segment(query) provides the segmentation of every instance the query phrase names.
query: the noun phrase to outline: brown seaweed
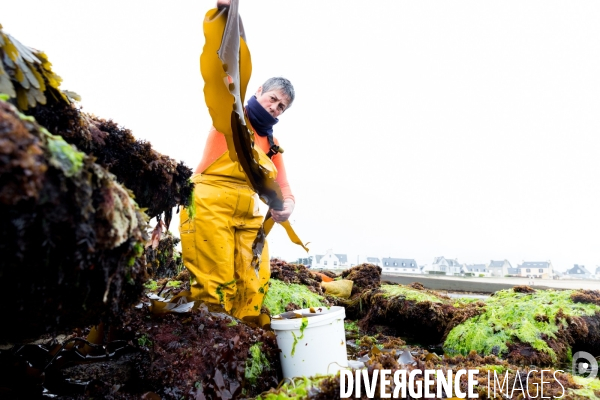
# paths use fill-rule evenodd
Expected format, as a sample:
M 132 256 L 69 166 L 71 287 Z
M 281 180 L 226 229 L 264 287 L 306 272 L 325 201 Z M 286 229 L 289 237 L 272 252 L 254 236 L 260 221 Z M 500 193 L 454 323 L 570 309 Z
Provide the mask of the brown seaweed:
M 366 290 L 379 288 L 381 284 L 381 274 L 382 270 L 381 267 L 372 264 L 364 263 L 348 269 L 341 273 L 341 277 L 344 279 L 353 280 L 353 285 L 352 294 L 353 296 Z
M 113 176 L 87 156 L 77 151 L 60 138 L 51 135 L 31 118 L 21 114 L 10 104 L 0 100 L 0 215 L 0 276 L 6 287 L 6 298 L 0 306 L 5 328 L 0 331 L 0 340 L 17 339 L 59 330 L 99 323 L 101 319 L 118 320 L 120 312 L 134 303 L 142 292 L 145 275 L 145 262 L 142 256 L 145 238 L 146 218 L 138 209 L 127 190 L 117 183 Z
M 146 213 L 152 218 L 165 213 L 165 222 L 169 223 L 172 208 L 179 205 L 187 206 L 194 187 L 190 180 L 193 171 L 184 164 L 155 151 L 149 142 L 135 139 L 131 131 L 110 120 L 106 120 L 83 112 L 72 104 L 51 101 L 24 111 L 28 114 L 34 116 L 39 123 L 44 126 L 53 134 L 60 135 L 68 142 L 75 145 L 78 149 L 96 158 L 96 162 L 106 168 L 117 177 L 118 181 L 132 191 L 139 206 L 147 209 Z
M 170 232 L 167 232 L 163 234 L 156 247 L 152 245 L 146 247 L 145 253 L 146 257 L 148 272 L 153 279 L 172 278 L 180 274 L 184 269 L 184 267 L 180 252 L 175 248 L 180 241 L 180 239 L 176 237 Z
M 39 123 L 55 135 L 61 135 L 68 142 L 75 145 L 80 150 L 97 158 L 96 162 L 117 176 L 117 180 L 133 192 L 140 207 L 147 209 L 147 214 L 151 217 L 164 215 L 168 227 L 173 207 L 180 205 L 187 206 L 194 186 L 189 179 L 192 172 L 187 166 L 155 151 L 148 142 L 136 140 L 128 129 L 118 126 L 115 122 L 106 120 L 84 113 L 73 105 L 73 99 L 79 100 L 79 96 L 74 93 L 60 90 L 61 78 L 53 72 L 48 58 L 43 52 L 29 48 L 3 31 L 0 24 L 0 93 L 5 93 L 20 111 L 35 117 Z
M 324 295 L 324 291 L 321 286 L 322 279 L 317 275 L 312 274 L 309 269 L 303 265 L 299 264 L 288 263 L 285 261 L 275 258 L 270 261 L 271 271 L 271 278 L 274 279 L 280 280 L 288 284 L 292 283 L 297 284 L 301 284 L 307 286 L 311 291 L 320 295 Z

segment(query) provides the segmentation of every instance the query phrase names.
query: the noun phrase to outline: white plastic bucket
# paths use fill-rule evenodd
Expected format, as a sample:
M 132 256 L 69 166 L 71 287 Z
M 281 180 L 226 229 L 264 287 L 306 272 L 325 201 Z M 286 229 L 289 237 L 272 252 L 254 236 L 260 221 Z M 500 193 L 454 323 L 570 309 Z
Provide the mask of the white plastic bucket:
M 271 319 L 271 327 L 275 332 L 278 346 L 281 351 L 280 357 L 284 378 L 330 374 L 335 373 L 348 365 L 344 324 L 345 307 L 334 306 L 329 308 L 325 307 L 315 308 L 316 313 L 309 317 L 290 319 Z M 311 314 L 310 309 L 294 310 L 294 312 L 301 314 Z M 301 328 L 304 322 L 305 327 Z

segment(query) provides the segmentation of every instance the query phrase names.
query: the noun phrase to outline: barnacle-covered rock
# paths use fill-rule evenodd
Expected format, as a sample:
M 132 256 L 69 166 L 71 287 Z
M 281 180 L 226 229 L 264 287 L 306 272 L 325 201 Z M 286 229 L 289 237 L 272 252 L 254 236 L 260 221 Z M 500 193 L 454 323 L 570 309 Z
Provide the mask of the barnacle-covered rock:
M 145 263 L 143 255 L 147 217 L 141 212 L 127 189 L 117 183 L 113 175 L 95 163 L 92 158 L 72 147 L 59 136 L 55 136 L 36 123 L 34 119 L 18 112 L 15 107 L 1 99 L 0 107 L 0 216 L 0 278 L 4 285 L 4 299 L 0 304 L 4 329 L 0 330 L 0 340 L 16 340 L 44 333 L 118 319 L 121 310 L 132 305 L 142 292 L 145 278 Z

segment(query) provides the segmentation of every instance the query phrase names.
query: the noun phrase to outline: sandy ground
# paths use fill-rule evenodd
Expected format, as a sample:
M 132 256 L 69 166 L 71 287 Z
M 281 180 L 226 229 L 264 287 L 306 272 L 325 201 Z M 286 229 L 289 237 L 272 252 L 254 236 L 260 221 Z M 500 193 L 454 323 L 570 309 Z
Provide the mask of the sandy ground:
M 400 275 L 382 274 L 382 281 L 389 281 L 402 284 L 409 284 L 413 282 L 419 282 L 427 288 L 435 290 L 462 291 L 480 293 L 491 293 L 499 290 L 511 288 L 518 285 L 528 285 L 534 288 L 546 289 L 550 288 L 561 289 L 577 289 L 600 290 L 600 280 L 557 280 L 533 279 L 533 286 L 528 278 L 499 278 L 458 277 L 440 276 L 433 277 L 425 275 Z

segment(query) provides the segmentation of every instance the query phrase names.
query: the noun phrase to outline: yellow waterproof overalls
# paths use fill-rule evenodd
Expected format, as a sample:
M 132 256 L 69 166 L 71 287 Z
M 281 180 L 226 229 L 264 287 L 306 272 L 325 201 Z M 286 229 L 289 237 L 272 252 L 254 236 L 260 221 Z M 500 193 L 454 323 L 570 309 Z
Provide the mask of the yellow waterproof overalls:
M 193 299 L 213 304 L 221 304 L 227 312 L 238 318 L 259 315 L 261 306 L 268 287 L 270 268 L 267 242 L 262 252 L 258 274 L 251 265 L 253 255 L 252 244 L 263 221 L 258 206 L 258 197 L 248 185 L 240 164 L 232 161 L 227 150 L 200 174 L 192 175 L 192 181 L 196 184 L 194 192 L 195 214 L 191 219 L 188 210 L 182 209 L 180 219 L 180 232 L 184 264 L 192 274 L 191 291 Z M 271 160 L 258 148 L 262 161 L 272 164 Z M 277 170 L 273 167 L 273 174 Z

